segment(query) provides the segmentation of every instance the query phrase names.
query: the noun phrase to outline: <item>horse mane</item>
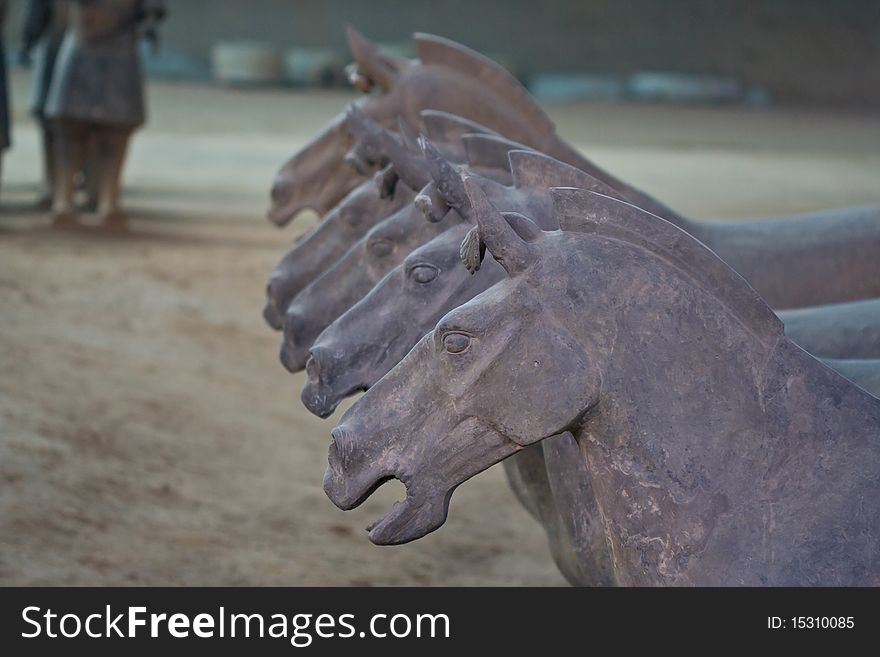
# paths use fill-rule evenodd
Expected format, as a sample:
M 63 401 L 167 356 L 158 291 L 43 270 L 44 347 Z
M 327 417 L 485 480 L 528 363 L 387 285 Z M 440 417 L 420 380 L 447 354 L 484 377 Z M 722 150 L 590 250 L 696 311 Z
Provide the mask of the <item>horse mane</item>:
M 456 115 L 436 110 L 423 110 L 420 114 L 424 128 L 424 133 L 428 138 L 447 158 L 457 162 L 466 162 L 467 154 L 463 139 L 466 134 L 497 134 L 480 124 Z
M 490 87 L 493 91 L 515 105 L 518 109 L 538 131 L 555 134 L 555 125 L 518 80 L 497 63 L 467 47 L 445 38 L 425 33 L 414 33 L 414 39 L 418 58 L 422 64 L 448 68 L 476 79 L 483 85 Z
M 472 120 L 450 113 L 432 109 L 428 109 L 420 111 L 420 116 L 426 132 L 426 136 L 433 142 L 455 140 L 459 140 L 466 134 L 478 134 L 497 135 L 496 132 Z
M 524 149 L 528 147 L 498 135 L 469 134 L 462 136 L 462 141 L 466 155 L 466 162 L 470 168 L 483 168 L 508 171 L 510 166 L 509 153 L 513 150 Z
M 560 161 L 543 153 L 529 149 L 512 150 L 507 154 L 513 181 L 513 186 L 517 188 L 529 188 L 545 190 L 556 187 L 569 187 L 594 191 L 613 198 L 623 200 L 621 196 L 613 189 L 589 174 L 569 164 Z
M 625 201 L 585 189 L 558 187 L 551 190 L 551 196 L 561 230 L 599 235 L 640 247 L 664 259 L 702 288 L 712 293 L 751 332 L 765 343 L 779 339 L 783 333 L 783 326 L 781 321 L 753 288 L 735 271 L 703 243 L 673 224 Z

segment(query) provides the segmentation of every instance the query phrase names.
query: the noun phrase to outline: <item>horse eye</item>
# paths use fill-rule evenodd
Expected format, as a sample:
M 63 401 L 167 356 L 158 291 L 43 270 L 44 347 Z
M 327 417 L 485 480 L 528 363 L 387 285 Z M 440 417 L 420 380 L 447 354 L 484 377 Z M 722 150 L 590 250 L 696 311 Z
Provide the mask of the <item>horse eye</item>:
M 459 332 L 450 332 L 443 336 L 443 342 L 445 350 L 449 353 L 454 354 L 458 354 L 467 350 L 470 344 L 471 340 L 470 336 Z
M 383 257 L 389 255 L 392 251 L 395 245 L 390 240 L 383 238 L 378 238 L 371 241 L 369 245 L 369 249 L 372 254 L 377 257 Z
M 439 269 L 432 265 L 420 265 L 413 267 L 410 271 L 411 278 L 417 283 L 424 284 L 431 282 L 439 275 Z

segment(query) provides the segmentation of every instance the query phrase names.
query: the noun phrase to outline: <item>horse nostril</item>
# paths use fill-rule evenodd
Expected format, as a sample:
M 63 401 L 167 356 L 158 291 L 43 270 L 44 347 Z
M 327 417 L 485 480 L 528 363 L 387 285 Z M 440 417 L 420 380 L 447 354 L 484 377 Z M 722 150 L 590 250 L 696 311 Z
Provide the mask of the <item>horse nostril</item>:
M 344 465 L 342 458 L 343 452 L 341 448 L 340 438 L 338 436 L 335 429 L 331 431 L 331 442 L 328 448 L 328 464 L 331 470 L 338 472 L 344 469 Z M 325 479 L 325 485 L 327 483 Z
M 280 307 L 279 300 L 280 302 L 282 284 L 281 279 L 277 276 L 273 275 L 268 279 L 266 286 L 266 296 L 268 301 L 277 307 Z
M 331 430 L 332 445 L 341 456 L 345 453 L 346 442 L 349 438 L 348 432 L 340 425 L 338 425 Z
M 320 380 L 319 364 L 313 353 L 309 358 L 306 364 L 306 371 L 309 381 L 313 384 L 318 384 Z
M 299 365 L 300 369 L 305 366 L 305 359 L 308 353 L 307 350 L 311 348 L 314 337 L 313 330 L 313 322 L 304 314 L 294 306 L 289 306 L 284 317 L 284 325 L 283 330 L 285 343 L 299 352 L 302 359 Z
M 285 342 L 295 343 L 297 336 L 302 334 L 303 326 L 303 319 L 298 313 L 292 312 L 289 308 L 284 319 L 284 332 Z

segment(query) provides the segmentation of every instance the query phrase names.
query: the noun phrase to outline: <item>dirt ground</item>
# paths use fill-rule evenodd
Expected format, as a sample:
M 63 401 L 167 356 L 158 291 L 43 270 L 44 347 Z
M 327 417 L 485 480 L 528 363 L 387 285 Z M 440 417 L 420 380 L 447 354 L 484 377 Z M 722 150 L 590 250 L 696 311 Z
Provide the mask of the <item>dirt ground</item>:
M 277 361 L 278 338 L 260 319 L 265 277 L 288 243 L 315 220 L 305 217 L 281 232 L 263 219 L 268 188 L 275 169 L 348 100 L 348 94 L 239 91 L 171 84 L 151 85 L 151 124 L 137 136 L 127 173 L 127 204 L 134 218 L 131 235 L 113 237 L 96 230 L 53 232 L 44 216 L 32 209 L 39 169 L 36 132 L 26 113 L 27 78 L 18 72 L 13 78 L 15 146 L 5 157 L 0 222 L 0 584 L 161 585 L 555 585 L 564 583 L 552 563 L 540 527 L 517 505 L 497 466 L 462 486 L 453 499 L 449 521 L 441 530 L 415 543 L 393 548 L 372 546 L 362 529 L 402 493 L 402 487 L 386 486 L 360 509 L 343 514 L 324 497 L 321 485 L 331 424 L 307 414 L 298 400 L 302 377 L 288 375 Z M 880 117 L 786 110 L 710 109 L 589 105 L 549 108 L 561 132 L 606 167 L 695 217 L 740 217 L 880 202 Z

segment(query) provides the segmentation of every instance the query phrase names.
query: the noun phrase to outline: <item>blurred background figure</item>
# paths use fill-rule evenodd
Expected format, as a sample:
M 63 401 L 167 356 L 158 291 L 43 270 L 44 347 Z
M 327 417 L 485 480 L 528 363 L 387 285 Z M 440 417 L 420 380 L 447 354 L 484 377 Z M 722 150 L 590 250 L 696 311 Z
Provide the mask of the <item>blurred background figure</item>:
M 43 150 L 44 189 L 38 201 L 38 206 L 44 209 L 50 209 L 52 203 L 54 150 L 51 126 L 46 116 L 46 101 L 51 83 L 54 66 L 67 26 L 68 0 L 29 0 L 23 24 L 20 63 L 24 66 L 31 66 L 33 51 L 37 49 L 32 95 L 31 110 L 34 116 L 40 124 Z
M 68 28 L 59 49 L 46 100 L 45 113 L 54 133 L 53 215 L 56 225 L 74 225 L 78 218 L 74 201 L 77 175 L 82 169 L 89 149 L 94 148 L 94 159 L 89 167 L 96 184 L 99 217 L 106 227 L 124 227 L 126 222 L 119 203 L 122 170 L 131 134 L 145 121 L 144 83 L 137 44 L 141 36 L 156 41 L 156 26 L 165 16 L 164 4 L 159 0 L 70 0 L 69 6 Z
M 6 0 L 0 0 L 0 183 L 2 183 L 2 162 L 3 152 L 7 149 L 10 144 L 9 125 L 9 110 L 5 61 L 6 57 L 3 39 L 3 30 L 5 25 L 6 9 Z

